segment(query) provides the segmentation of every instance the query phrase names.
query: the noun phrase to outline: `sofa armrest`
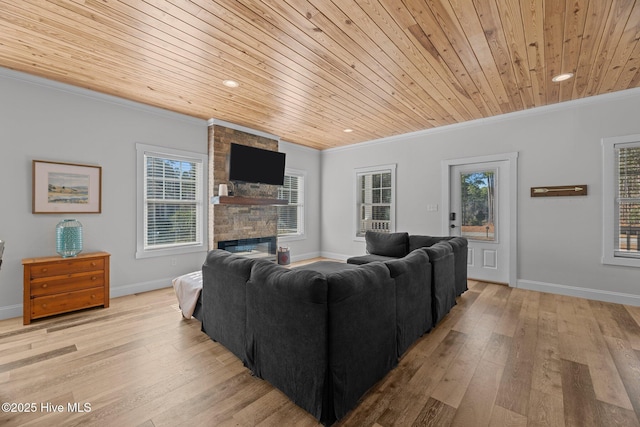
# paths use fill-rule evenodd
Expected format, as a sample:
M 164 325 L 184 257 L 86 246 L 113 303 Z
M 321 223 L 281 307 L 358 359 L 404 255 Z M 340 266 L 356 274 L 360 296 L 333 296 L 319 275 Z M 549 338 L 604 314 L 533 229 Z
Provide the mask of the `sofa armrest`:
M 202 307 L 201 312 L 202 330 L 211 338 L 220 343 L 233 353 L 247 366 L 251 369 L 248 363 L 245 346 L 246 342 L 246 284 L 250 276 L 252 267 L 255 260 L 235 255 L 223 250 L 213 250 L 208 253 L 202 268 L 203 276 L 203 288 L 201 294 Z

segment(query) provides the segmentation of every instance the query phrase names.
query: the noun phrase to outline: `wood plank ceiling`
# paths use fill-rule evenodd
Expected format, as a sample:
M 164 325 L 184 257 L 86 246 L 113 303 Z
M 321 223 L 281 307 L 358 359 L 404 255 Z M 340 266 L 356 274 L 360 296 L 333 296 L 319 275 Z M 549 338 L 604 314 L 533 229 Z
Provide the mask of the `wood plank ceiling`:
M 640 86 L 640 0 L 143 0 L 0 0 L 0 66 L 13 69 L 201 118 L 215 118 L 281 136 L 284 140 L 320 149 L 346 145 Z M 574 79 L 554 84 L 550 78 L 562 72 L 576 73 Z M 238 88 L 228 88 L 221 83 L 227 78 L 239 82 Z

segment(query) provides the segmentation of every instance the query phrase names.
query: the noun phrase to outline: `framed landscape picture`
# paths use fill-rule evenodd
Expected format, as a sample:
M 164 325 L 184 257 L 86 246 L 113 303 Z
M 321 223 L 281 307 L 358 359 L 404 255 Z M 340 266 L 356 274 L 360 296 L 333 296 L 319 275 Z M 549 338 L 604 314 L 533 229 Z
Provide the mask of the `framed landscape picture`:
M 101 167 L 97 166 L 33 160 L 33 168 L 32 213 L 101 213 Z

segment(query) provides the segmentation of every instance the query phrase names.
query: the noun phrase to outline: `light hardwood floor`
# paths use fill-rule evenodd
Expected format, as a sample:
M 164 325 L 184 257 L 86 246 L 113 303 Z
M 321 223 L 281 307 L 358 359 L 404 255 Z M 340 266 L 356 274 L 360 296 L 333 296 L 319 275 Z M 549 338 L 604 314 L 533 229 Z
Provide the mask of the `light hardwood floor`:
M 640 412 L 640 308 L 514 289 L 499 285 L 470 281 L 470 290 L 458 298 L 458 304 L 436 328 L 416 342 L 392 371 L 364 396 L 359 406 L 336 425 L 340 426 L 405 426 L 418 425 L 451 426 L 639 426 Z M 182 320 L 172 287 L 141 294 L 112 299 L 110 308 L 90 310 L 43 320 L 24 327 L 21 318 L 0 321 L 0 403 L 35 404 L 35 413 L 0 412 L 1 426 L 255 426 L 317 426 L 316 420 L 263 380 L 251 376 L 235 356 L 201 332 L 198 320 Z M 90 412 L 70 413 L 68 404 L 90 404 Z M 62 412 L 53 412 L 55 405 L 63 405 Z

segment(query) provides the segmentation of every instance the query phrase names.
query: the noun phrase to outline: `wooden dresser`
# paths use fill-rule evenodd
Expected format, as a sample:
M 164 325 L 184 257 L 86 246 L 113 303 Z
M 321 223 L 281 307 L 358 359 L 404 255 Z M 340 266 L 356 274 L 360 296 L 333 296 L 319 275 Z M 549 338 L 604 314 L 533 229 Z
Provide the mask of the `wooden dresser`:
M 64 258 L 59 256 L 23 259 L 24 275 L 23 322 L 26 326 L 34 319 L 96 306 L 109 307 L 109 266 L 110 254 L 105 252 L 80 254 L 76 257 Z

